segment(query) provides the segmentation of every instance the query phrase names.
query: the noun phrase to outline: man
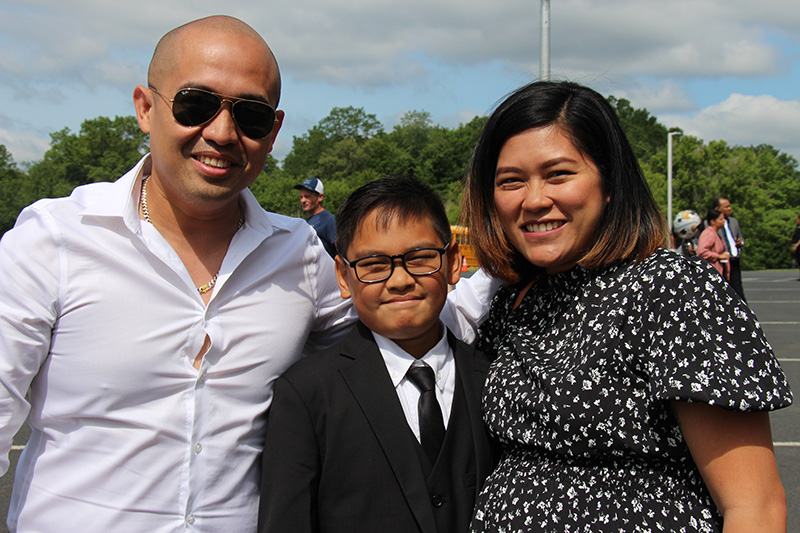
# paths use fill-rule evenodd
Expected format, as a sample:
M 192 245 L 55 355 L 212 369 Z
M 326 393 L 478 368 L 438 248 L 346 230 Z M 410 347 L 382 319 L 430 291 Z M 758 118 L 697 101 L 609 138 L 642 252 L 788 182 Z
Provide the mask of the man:
M 743 300 L 746 301 L 741 278 L 740 258 L 741 250 L 744 246 L 744 241 L 738 220 L 732 216 L 731 204 L 729 200 L 723 197 L 717 196 L 714 201 L 713 208 L 725 215 L 725 223 L 724 227 L 718 230 L 718 234 L 728 248 L 730 255 L 729 269 L 730 273 L 730 284 Z
M 7 452 L 14 434 L 27 417 L 33 432 L 19 462 L 8 520 L 10 531 L 238 531 L 254 530 L 257 516 L 258 468 L 272 381 L 316 342 L 337 340 L 355 317 L 337 293 L 333 264 L 305 222 L 263 212 L 247 188 L 258 176 L 283 121 L 284 111 L 274 111 L 280 95 L 280 72 L 268 46 L 252 28 L 231 17 L 211 17 L 187 24 L 166 34 L 156 48 L 148 73 L 148 86 L 135 87 L 134 103 L 139 124 L 151 137 L 151 153 L 119 181 L 78 187 L 69 198 L 40 201 L 24 211 L 0 246 L 0 474 L 8 468 Z
M 253 29 L 235 18 L 216 16 L 194 21 L 167 33 L 157 46 L 148 71 L 148 85 L 134 88 L 136 117 L 151 141 L 151 152 L 117 182 L 80 186 L 67 198 L 42 200 L 22 211 L 16 225 L 0 240 L 0 475 L 6 472 L 12 437 L 27 419 L 32 434 L 18 462 L 8 519 L 9 531 L 156 532 L 254 532 L 258 508 L 259 463 L 274 379 L 305 353 L 330 345 L 346 334 L 356 317 L 349 303 L 339 296 L 333 263 L 306 222 L 264 212 L 247 188 L 258 177 L 284 118 L 284 111 L 275 111 L 280 98 L 280 73 L 269 47 Z M 486 283 L 484 292 L 466 292 L 464 304 L 477 310 L 471 322 L 453 331 L 463 338 L 481 317 L 492 286 Z M 464 306 L 453 306 L 443 315 L 457 321 Z
M 305 180 L 300 185 L 295 185 L 294 188 L 300 191 L 300 201 L 301 207 L 307 218 L 307 223 L 313 227 L 331 257 L 336 257 L 335 238 L 336 229 L 334 216 L 322 207 L 322 203 L 324 195 L 324 187 L 322 181 L 317 178 L 312 177 Z
M 792 254 L 795 260 L 796 265 L 800 268 L 800 215 L 797 215 L 796 220 L 796 227 L 793 234 L 792 239 L 792 244 L 791 248 Z M 800 278 L 797 280 L 800 281 Z

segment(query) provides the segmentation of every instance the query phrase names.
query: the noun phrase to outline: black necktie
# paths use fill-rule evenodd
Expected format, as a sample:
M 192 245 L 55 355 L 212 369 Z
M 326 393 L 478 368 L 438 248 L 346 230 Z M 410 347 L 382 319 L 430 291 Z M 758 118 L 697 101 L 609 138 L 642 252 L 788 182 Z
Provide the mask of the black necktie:
M 406 376 L 420 391 L 420 396 L 418 404 L 418 409 L 421 443 L 432 464 L 435 464 L 445 436 L 445 431 L 441 409 L 436 398 L 434 373 L 431 367 L 423 363 L 423 366 L 411 366 L 407 372 Z

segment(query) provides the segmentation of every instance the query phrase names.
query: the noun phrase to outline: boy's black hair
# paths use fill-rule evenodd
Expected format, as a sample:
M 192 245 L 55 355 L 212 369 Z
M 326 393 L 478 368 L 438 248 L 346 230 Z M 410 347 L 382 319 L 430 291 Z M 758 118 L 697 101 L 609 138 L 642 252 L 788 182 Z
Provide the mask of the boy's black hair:
M 387 228 L 393 219 L 429 219 L 445 247 L 452 239 L 452 234 L 445 208 L 439 196 L 433 189 L 414 178 L 401 175 L 393 175 L 373 181 L 355 190 L 340 206 L 336 215 L 336 248 L 343 257 L 352 260 L 346 256 L 349 247 L 362 221 L 373 211 L 377 211 L 377 224 L 382 228 Z

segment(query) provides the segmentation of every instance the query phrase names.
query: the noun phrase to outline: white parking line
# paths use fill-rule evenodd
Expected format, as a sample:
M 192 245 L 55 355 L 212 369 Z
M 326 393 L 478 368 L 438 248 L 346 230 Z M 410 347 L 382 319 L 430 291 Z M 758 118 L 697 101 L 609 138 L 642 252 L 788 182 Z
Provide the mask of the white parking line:
M 800 442 L 774 442 L 773 445 L 775 447 L 800 447 Z

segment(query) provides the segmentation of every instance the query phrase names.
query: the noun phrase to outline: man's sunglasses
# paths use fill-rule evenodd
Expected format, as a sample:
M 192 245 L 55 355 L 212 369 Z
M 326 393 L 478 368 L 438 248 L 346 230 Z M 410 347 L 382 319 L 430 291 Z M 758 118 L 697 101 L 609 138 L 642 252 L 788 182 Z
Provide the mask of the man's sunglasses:
M 195 127 L 203 125 L 215 118 L 222 108 L 223 103 L 227 101 L 231 103 L 231 114 L 234 121 L 243 134 L 252 139 L 262 139 L 270 133 L 276 120 L 276 112 L 269 104 L 259 101 L 226 96 L 202 89 L 194 88 L 181 88 L 172 99 L 168 99 L 150 85 L 149 89 L 172 104 L 172 113 L 177 122 L 184 126 Z

